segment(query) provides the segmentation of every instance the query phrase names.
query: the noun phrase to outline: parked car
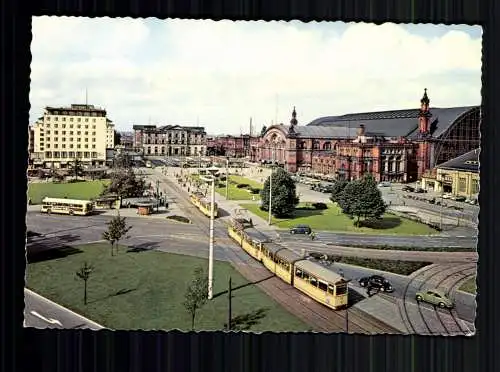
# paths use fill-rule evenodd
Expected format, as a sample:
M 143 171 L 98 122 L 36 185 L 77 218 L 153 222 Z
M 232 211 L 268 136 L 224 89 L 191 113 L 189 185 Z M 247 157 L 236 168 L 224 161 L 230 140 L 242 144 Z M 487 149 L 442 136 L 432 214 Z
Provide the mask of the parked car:
M 416 188 L 406 185 L 404 187 L 403 185 L 402 191 L 407 192 L 413 192 L 415 189 Z
M 291 234 L 309 234 L 312 232 L 311 228 L 307 225 L 298 225 L 296 226 L 291 228 L 290 231 Z
M 427 190 L 426 190 L 422 188 L 417 188 L 413 191 L 416 193 L 427 193 Z
M 389 182 L 381 182 L 377 185 L 380 187 L 390 187 L 391 185 L 391 183 Z
M 465 196 L 456 196 L 452 198 L 454 199 L 453 200 L 460 202 L 465 202 L 466 198 Z
M 465 204 L 466 203 L 473 205 L 477 205 L 478 201 L 477 199 L 473 198 L 468 198 L 465 200 Z
M 449 193 L 446 193 L 442 195 L 442 198 L 445 199 L 451 199 L 453 195 Z
M 371 276 L 362 278 L 358 281 L 361 287 L 374 288 L 384 292 L 393 292 L 393 288 L 388 280 L 382 276 L 378 275 L 373 275 Z
M 426 302 L 435 306 L 439 306 L 441 308 L 453 308 L 454 306 L 453 302 L 446 294 L 446 293 L 441 290 L 437 289 L 432 289 L 430 290 L 420 291 L 416 293 L 416 298 L 415 296 L 417 302 Z

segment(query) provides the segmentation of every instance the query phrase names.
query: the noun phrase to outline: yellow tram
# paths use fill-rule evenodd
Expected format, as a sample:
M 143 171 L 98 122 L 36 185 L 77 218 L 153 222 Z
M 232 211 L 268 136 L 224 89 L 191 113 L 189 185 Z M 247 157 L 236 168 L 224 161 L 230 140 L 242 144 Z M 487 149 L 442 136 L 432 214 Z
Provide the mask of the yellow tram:
M 268 270 L 287 283 L 298 289 L 309 297 L 335 310 L 346 307 L 348 302 L 348 282 L 339 275 L 319 264 L 308 260 L 279 244 L 272 242 L 266 235 L 255 229 L 243 219 L 233 219 L 228 228 L 228 235 L 242 247 L 246 252 L 264 265 Z
M 208 217 L 212 216 L 211 215 L 211 201 L 204 197 L 204 195 L 200 193 L 194 193 L 190 195 L 190 199 L 191 203 L 195 205 L 202 213 Z M 214 203 L 214 217 L 217 218 L 218 216 L 218 207 L 217 203 Z

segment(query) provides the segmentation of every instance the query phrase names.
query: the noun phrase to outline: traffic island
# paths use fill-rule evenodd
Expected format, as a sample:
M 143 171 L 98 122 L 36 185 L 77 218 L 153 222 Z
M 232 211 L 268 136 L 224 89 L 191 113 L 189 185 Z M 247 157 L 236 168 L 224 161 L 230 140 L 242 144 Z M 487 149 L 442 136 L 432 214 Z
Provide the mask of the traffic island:
M 189 218 L 183 216 L 175 215 L 170 215 L 172 216 L 167 216 L 166 219 L 178 222 L 189 224 L 193 223 L 192 222 Z

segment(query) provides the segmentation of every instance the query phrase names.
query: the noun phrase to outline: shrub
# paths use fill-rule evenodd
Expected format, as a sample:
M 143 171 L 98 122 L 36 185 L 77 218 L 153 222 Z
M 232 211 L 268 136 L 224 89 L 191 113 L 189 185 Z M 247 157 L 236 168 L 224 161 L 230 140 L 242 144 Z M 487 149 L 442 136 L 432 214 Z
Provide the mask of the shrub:
M 367 258 L 353 257 L 341 256 L 336 259 L 336 263 L 337 262 L 369 268 L 376 270 L 391 272 L 396 274 L 403 275 L 409 275 L 419 269 L 431 264 L 430 262 L 418 262 L 393 260 L 381 259 L 371 259 Z
M 323 210 L 328 209 L 328 205 L 327 207 L 326 203 L 320 202 L 315 202 L 317 203 L 313 203 L 312 206 L 317 210 Z
M 237 188 L 246 188 L 250 186 L 251 185 L 247 184 L 241 183 L 243 184 L 237 184 Z
M 260 191 L 260 189 L 258 188 L 250 188 L 249 191 L 253 194 L 258 194 Z
M 221 181 L 226 181 L 226 176 L 220 176 L 219 179 Z

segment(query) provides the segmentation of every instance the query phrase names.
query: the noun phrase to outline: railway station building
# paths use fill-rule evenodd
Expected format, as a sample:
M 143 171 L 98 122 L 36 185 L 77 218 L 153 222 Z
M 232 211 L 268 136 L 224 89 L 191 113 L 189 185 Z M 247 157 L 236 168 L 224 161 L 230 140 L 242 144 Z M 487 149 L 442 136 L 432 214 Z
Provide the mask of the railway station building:
M 299 125 L 294 107 L 289 125 L 280 124 L 268 127 L 257 143 L 251 143 L 250 156 L 252 161 L 277 164 L 292 172 L 300 172 L 312 174 L 331 175 L 335 178 L 356 179 L 367 173 L 373 174 L 377 181 L 406 182 L 413 182 L 421 179 L 424 173 L 436 166 L 479 147 L 479 128 L 481 115 L 480 106 L 441 108 L 431 108 L 426 88 L 418 106 L 414 109 L 350 114 L 339 116 L 321 117 L 304 126 Z

